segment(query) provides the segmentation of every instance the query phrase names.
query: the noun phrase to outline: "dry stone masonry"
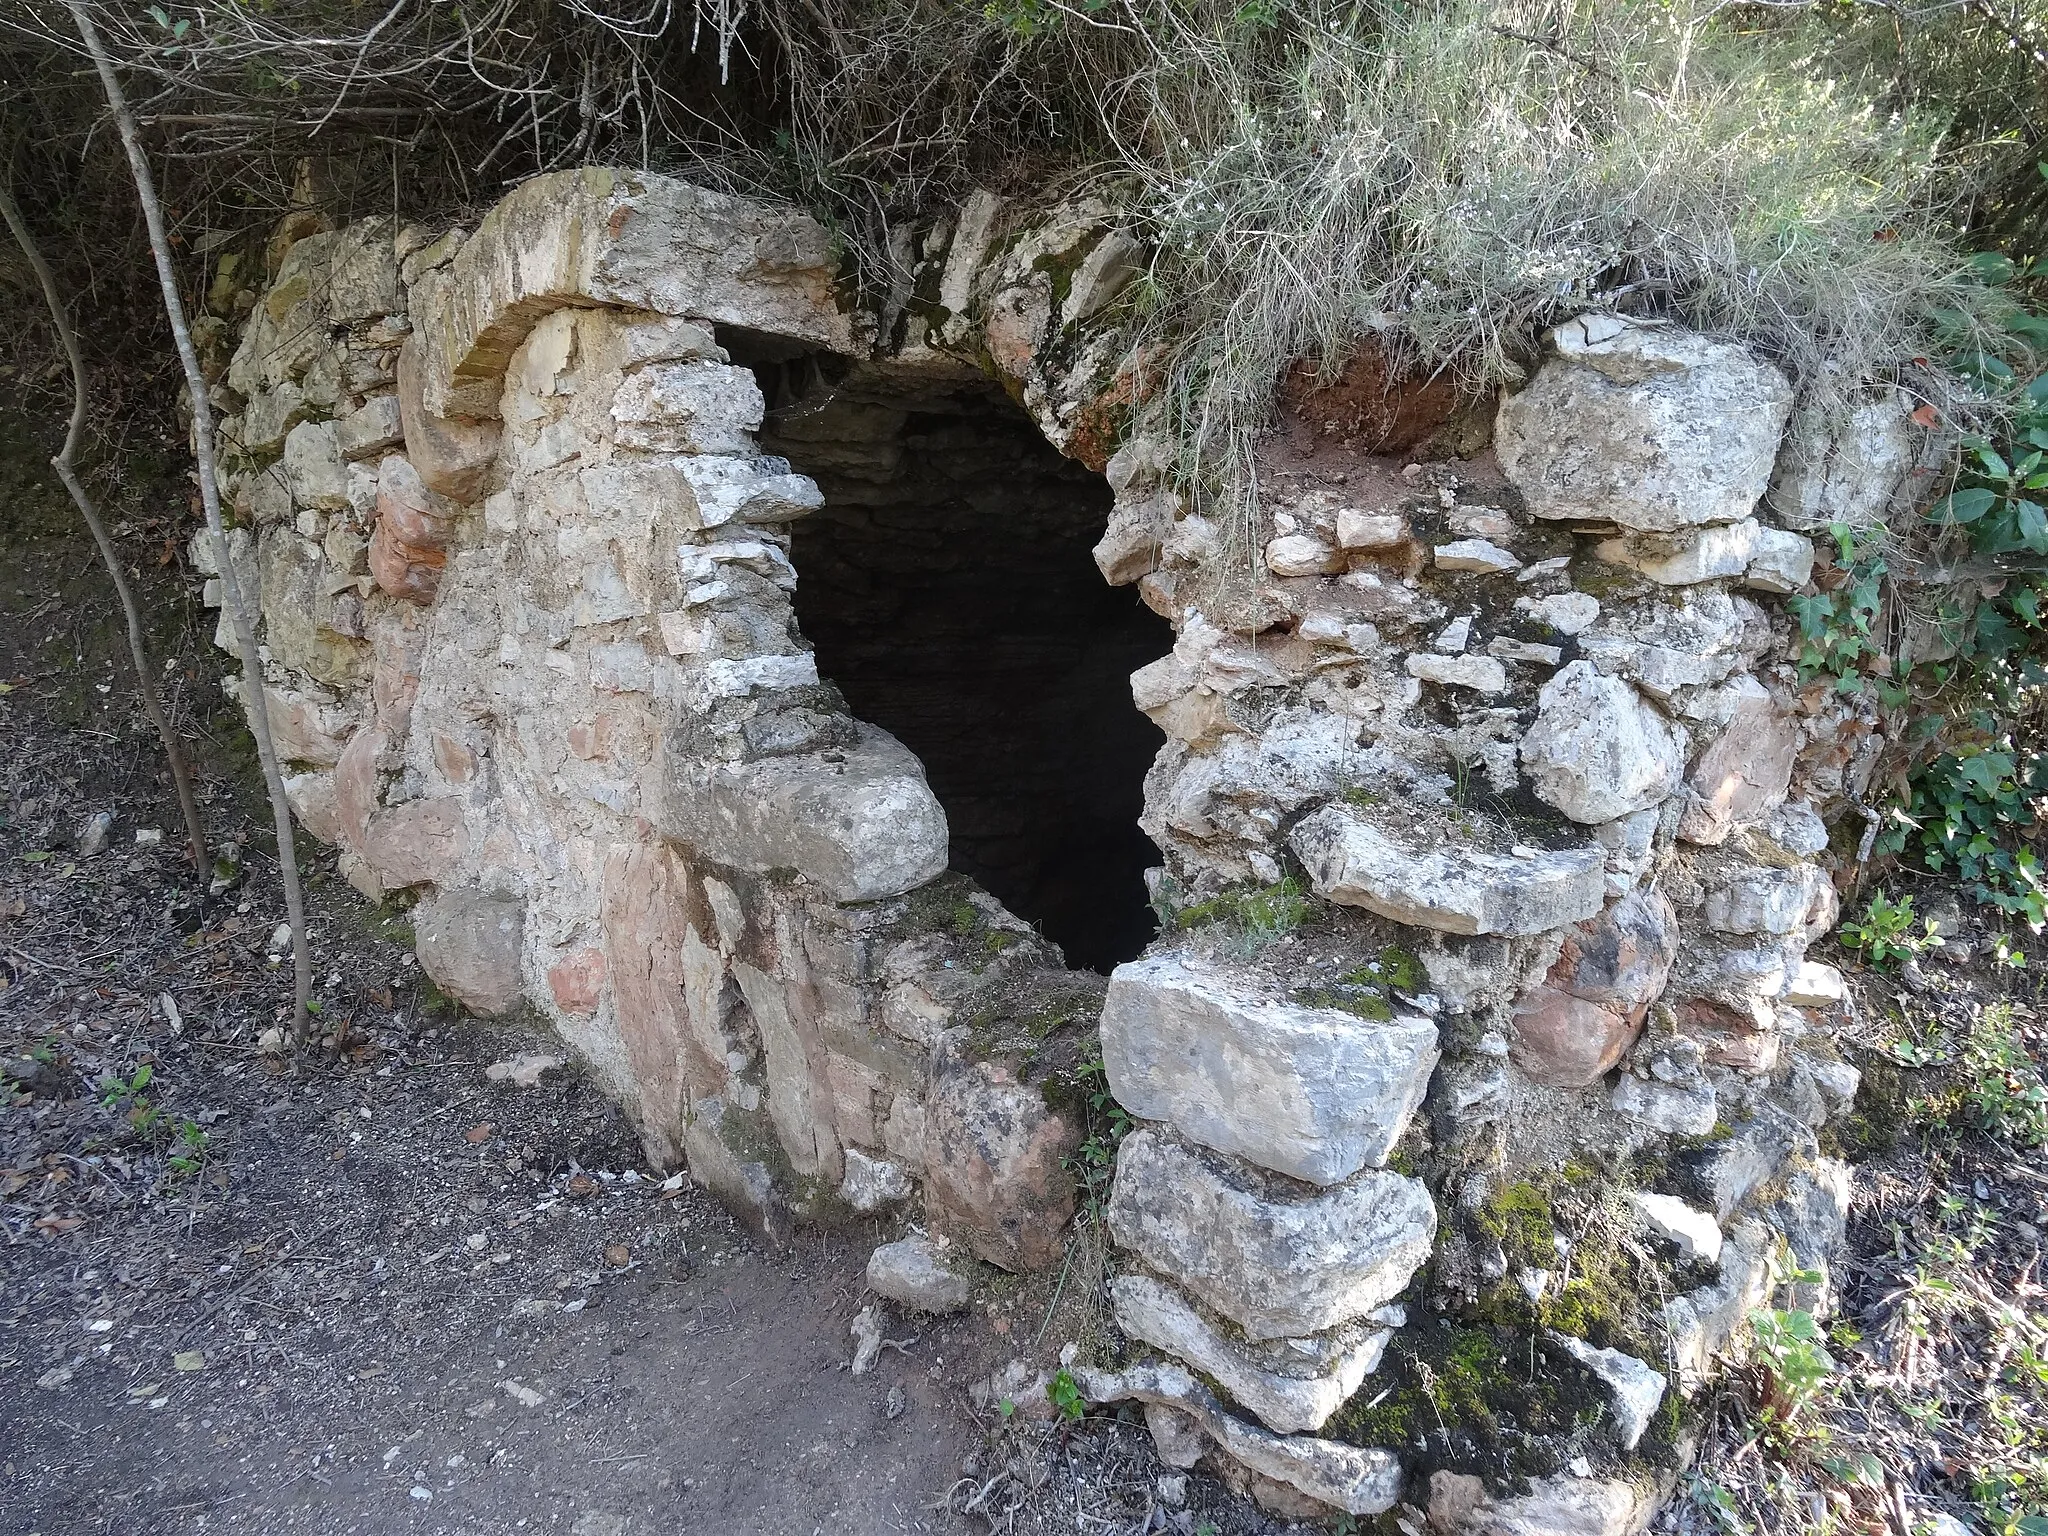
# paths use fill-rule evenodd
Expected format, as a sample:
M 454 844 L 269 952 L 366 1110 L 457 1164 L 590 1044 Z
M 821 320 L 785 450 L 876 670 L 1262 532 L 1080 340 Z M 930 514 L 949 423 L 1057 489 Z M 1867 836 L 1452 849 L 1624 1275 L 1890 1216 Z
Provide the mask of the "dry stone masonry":
M 1177 450 L 1142 433 L 1143 374 L 1113 302 L 1144 254 L 1107 204 L 1023 210 L 983 193 L 908 238 L 902 287 L 858 297 L 812 219 L 656 177 L 592 170 L 529 181 L 467 231 L 351 223 L 286 248 L 217 381 L 236 527 L 224 552 L 262 592 L 265 686 L 297 814 L 368 898 L 408 903 L 423 970 L 479 1014 L 534 1008 L 634 1118 L 650 1158 L 715 1188 L 771 1236 L 849 1210 L 895 1224 L 869 1278 L 895 1304 L 938 1312 L 969 1304 L 979 1266 L 1057 1266 L 1074 1209 L 1080 1068 L 1098 1034 L 1107 1085 L 1132 1117 L 1102 1214 L 1117 1249 L 1106 1301 L 1123 1344 L 1075 1376 L 1091 1398 L 1139 1402 L 1168 1461 L 1203 1459 L 1278 1511 L 1378 1513 L 1407 1497 L 1442 1530 L 1640 1530 L 1677 1462 L 1671 1408 L 1733 1350 L 1779 1259 L 1823 1268 L 1847 1213 L 1847 1173 L 1819 1140 L 1857 1085 L 1830 1045 L 1841 980 L 1805 954 L 1837 917 L 1828 830 L 1862 805 L 1881 729 L 1867 705 L 1799 680 L 1780 598 L 1811 580 L 1817 526 L 1871 523 L 1914 488 L 1920 448 L 1897 400 L 1876 393 L 1841 419 L 1804 406 L 1770 363 L 1675 326 L 1595 314 L 1559 326 L 1525 388 L 1429 423 L 1432 441 L 1345 440 L 1308 405 L 1265 464 L 1257 548 L 1175 485 Z M 984 797 L 956 784 L 961 837 L 914 751 L 850 709 L 797 620 L 809 525 L 834 590 L 859 591 L 912 564 L 919 598 L 861 613 L 940 614 L 944 573 L 1001 565 L 1003 531 L 967 532 L 965 433 L 1005 412 L 1106 483 L 1099 500 L 1055 466 L 1012 469 L 1085 524 L 1098 575 L 1166 622 L 1129 679 L 1130 701 L 1163 735 L 1141 788 L 1159 936 L 1102 984 L 958 870 L 1057 885 L 1012 808 L 1042 765 Z M 1482 1372 L 1405 1422 L 1388 1361 L 1447 1333 L 1454 1313 L 1527 1338 L 1527 1365 L 1599 1409 L 1597 1433 L 1512 1429 L 1489 1447 L 1441 1419 L 1492 1390 Z M 1125 627 L 1093 649 L 1047 630 L 1005 654 L 1013 683 L 1139 644 Z M 1672 1299 L 1651 1317 L 1609 1305 L 1629 1286 L 1599 1253 L 1648 1254 Z M 1562 1179 L 1592 1184 L 1599 1222 L 1571 1235 L 1540 1220 Z M 927 697 L 975 674 L 938 667 L 902 706 L 940 741 L 963 720 Z M 878 635 L 817 608 L 848 666 L 887 667 Z

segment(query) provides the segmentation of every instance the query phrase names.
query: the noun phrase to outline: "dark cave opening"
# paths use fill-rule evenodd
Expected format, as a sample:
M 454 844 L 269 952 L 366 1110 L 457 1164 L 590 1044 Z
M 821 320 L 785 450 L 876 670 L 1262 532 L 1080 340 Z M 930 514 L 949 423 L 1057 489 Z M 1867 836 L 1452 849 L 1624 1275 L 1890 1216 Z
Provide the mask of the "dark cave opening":
M 919 756 L 950 821 L 953 864 L 1060 945 L 1071 965 L 1105 971 L 1139 953 L 1156 929 L 1141 875 L 1160 855 L 1138 826 L 1144 777 L 1163 736 L 1131 703 L 1129 673 L 1171 649 L 1172 629 L 1129 590 L 1107 586 L 1090 556 L 1113 499 L 1105 480 L 1057 453 L 1022 409 L 987 381 L 864 364 L 831 378 L 814 359 L 754 360 L 771 405 L 762 445 L 819 483 L 826 505 L 793 528 L 797 615 L 824 675 L 840 688 L 854 713 L 892 732 Z

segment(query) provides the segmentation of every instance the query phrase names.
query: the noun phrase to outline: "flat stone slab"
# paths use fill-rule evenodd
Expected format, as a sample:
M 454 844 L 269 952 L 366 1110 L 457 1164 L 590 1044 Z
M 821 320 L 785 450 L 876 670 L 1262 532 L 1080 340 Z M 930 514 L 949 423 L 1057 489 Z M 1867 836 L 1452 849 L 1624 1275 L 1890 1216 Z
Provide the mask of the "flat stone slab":
M 1395 921 L 1461 935 L 1540 933 L 1585 920 L 1600 911 L 1605 901 L 1604 851 L 1596 846 L 1517 854 L 1456 845 L 1417 846 L 1381 830 L 1346 805 L 1331 805 L 1300 822 L 1289 837 L 1320 895 L 1338 904 L 1362 907 Z
M 1382 1358 L 1394 1324 L 1392 1318 L 1355 1323 L 1313 1340 L 1285 1340 L 1262 1346 L 1244 1343 L 1214 1324 L 1173 1287 L 1148 1275 L 1124 1274 L 1110 1282 L 1113 1316 L 1121 1332 L 1174 1356 L 1212 1379 L 1237 1403 L 1278 1433 L 1289 1434 L 1318 1430 L 1357 1389 Z
M 1163 954 L 1127 963 L 1113 972 L 1102 1017 L 1101 1040 L 1109 1084 L 1120 1103 L 1139 1119 L 1171 1122 L 1187 1139 L 1305 1181 L 1328 1186 L 1386 1161 L 1425 1091 L 1438 1056 L 1436 1026 L 1413 1013 L 1376 1023 L 1337 1009 L 1308 1007 L 1272 999 L 1263 983 L 1179 956 Z
M 1242 1328 L 1251 1339 L 1264 1340 L 1311 1334 L 1366 1316 L 1398 1295 L 1431 1251 L 1436 1225 L 1435 1207 L 1422 1183 L 1390 1172 L 1366 1170 L 1348 1183 L 1303 1197 L 1267 1188 L 1256 1173 L 1226 1167 L 1149 1127 L 1129 1134 L 1121 1146 L 1107 1214 L 1114 1240 Z

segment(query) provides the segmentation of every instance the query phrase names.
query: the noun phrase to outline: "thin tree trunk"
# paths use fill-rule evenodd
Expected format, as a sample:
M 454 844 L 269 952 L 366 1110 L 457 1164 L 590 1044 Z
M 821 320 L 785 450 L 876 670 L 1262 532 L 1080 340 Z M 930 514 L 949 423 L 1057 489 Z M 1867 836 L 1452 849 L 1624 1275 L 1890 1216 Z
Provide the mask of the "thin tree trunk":
M 127 154 L 149 235 L 167 314 L 192 399 L 195 446 L 203 510 L 223 584 L 224 599 L 242 663 L 244 696 L 273 813 L 280 868 L 293 942 L 295 1001 L 292 1035 L 296 1046 L 304 1047 L 308 1031 L 311 967 L 291 816 L 271 731 L 253 617 L 230 555 L 224 529 L 216 470 L 213 423 L 207 382 L 201 371 L 178 289 L 160 203 L 132 114 L 109 56 L 82 0 L 66 0 L 67 7 L 94 63 Z
M 75 475 L 75 457 L 87 406 L 86 376 L 80 346 L 50 269 L 26 225 L 8 187 L 0 183 L 0 212 L 40 283 L 72 375 L 74 403 L 62 450 L 50 461 L 95 539 L 125 615 L 130 651 L 143 706 L 159 736 L 186 825 L 194 870 L 204 879 L 209 866 L 207 843 L 185 756 L 161 704 L 145 644 L 140 613 L 114 545 L 94 503 Z

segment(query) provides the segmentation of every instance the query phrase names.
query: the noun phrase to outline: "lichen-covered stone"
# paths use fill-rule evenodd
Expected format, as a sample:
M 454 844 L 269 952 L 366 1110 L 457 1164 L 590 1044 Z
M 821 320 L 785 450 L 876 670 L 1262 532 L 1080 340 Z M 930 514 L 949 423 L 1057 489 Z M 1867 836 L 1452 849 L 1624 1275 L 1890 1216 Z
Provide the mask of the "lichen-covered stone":
M 1748 518 L 1769 483 L 1794 395 L 1782 374 L 1740 349 L 1673 326 L 1648 325 L 1609 315 L 1588 315 L 1564 323 L 1551 334 L 1552 355 L 1527 388 L 1502 403 L 1495 439 L 1502 466 L 1539 518 L 1613 521 L 1629 529 L 1660 532 Z
M 1120 1104 L 1142 1119 L 1172 1122 L 1188 1139 L 1294 1177 L 1325 1186 L 1384 1163 L 1425 1091 L 1437 1057 L 1437 1027 L 1427 1019 L 1405 1011 L 1381 1022 L 1326 1007 L 1309 1007 L 1276 998 L 1249 977 L 1181 956 L 1161 954 L 1125 964 L 1113 972 L 1099 1028 L 1108 1081 Z
M 1397 1174 L 1370 1170 L 1339 1186 L 1306 1196 L 1263 1187 L 1255 1177 L 1225 1171 L 1226 1165 L 1198 1155 L 1158 1131 L 1143 1128 L 1127 1137 L 1120 1148 L 1107 1219 L 1117 1241 L 1260 1340 L 1307 1334 L 1366 1316 L 1398 1295 L 1429 1252 L 1436 1222 L 1434 1206 L 1421 1184 Z
M 1590 825 L 1608 822 L 1661 803 L 1676 789 L 1684 770 L 1684 751 L 1672 726 L 1625 681 L 1600 674 L 1589 662 L 1575 661 L 1557 672 L 1541 689 L 1537 719 L 1520 743 L 1520 760 L 1536 794 L 1575 821 Z

